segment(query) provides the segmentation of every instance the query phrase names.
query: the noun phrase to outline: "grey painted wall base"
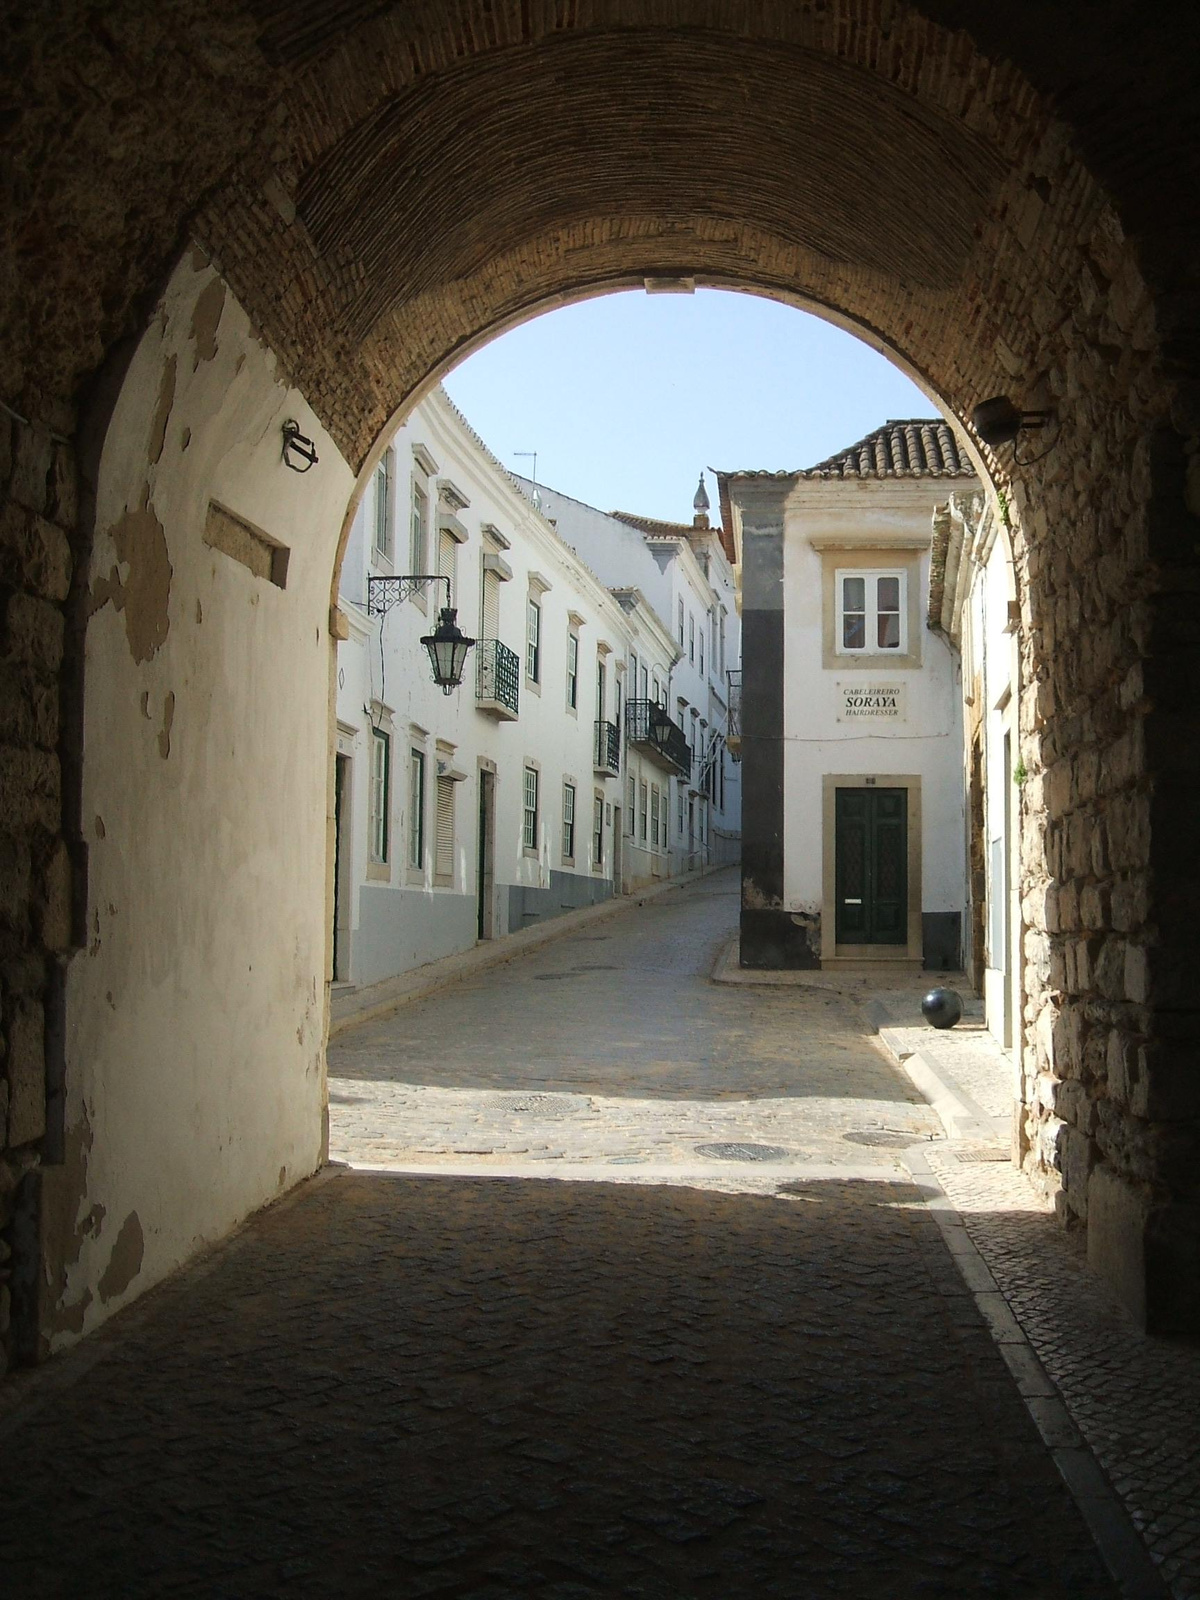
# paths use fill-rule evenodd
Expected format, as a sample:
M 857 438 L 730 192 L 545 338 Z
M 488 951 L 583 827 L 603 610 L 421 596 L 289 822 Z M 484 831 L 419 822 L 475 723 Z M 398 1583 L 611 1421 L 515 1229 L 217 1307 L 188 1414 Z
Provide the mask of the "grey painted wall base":
M 813 936 L 812 921 L 798 926 L 791 913 L 780 910 L 749 909 L 743 906 L 740 919 L 740 964 L 743 968 L 796 970 L 820 968 L 820 958 L 810 941 Z M 816 931 L 819 950 L 819 926 Z
M 751 909 L 743 906 L 740 919 L 740 964 L 743 968 L 777 970 L 799 970 L 820 968 L 820 916 L 811 914 L 798 923 L 795 914 L 781 910 Z M 923 965 L 927 970 L 957 971 L 961 968 L 962 913 L 952 911 L 922 913 Z M 888 955 L 888 946 L 878 946 L 881 957 Z
M 928 970 L 958 971 L 962 969 L 962 915 L 959 911 L 922 912 L 923 966 Z
M 600 903 L 612 897 L 612 879 L 552 870 L 550 887 L 546 889 L 522 885 L 508 885 L 508 916 L 507 931 L 511 933 L 570 911 Z
M 359 925 L 351 935 L 351 976 L 357 986 L 366 987 L 475 945 L 476 937 L 476 897 L 447 891 L 397 888 L 384 884 L 367 883 L 359 888 Z

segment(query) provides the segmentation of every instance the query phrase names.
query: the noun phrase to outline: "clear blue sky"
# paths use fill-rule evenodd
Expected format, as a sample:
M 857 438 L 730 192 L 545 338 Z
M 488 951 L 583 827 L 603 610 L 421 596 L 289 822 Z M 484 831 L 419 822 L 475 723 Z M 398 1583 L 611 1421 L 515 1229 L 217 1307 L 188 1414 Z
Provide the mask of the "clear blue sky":
M 932 416 L 937 410 L 900 371 L 861 342 L 815 317 L 757 296 L 701 289 L 691 296 L 624 292 L 553 311 L 501 336 L 462 363 L 446 380 L 446 390 L 490 448 L 510 469 L 529 476 L 533 462 L 515 452 L 536 450 L 539 481 L 604 510 L 622 509 L 667 520 L 690 520 L 697 475 L 705 468 L 804 468 L 858 439 L 887 419 Z M 707 481 L 717 519 L 715 482 Z

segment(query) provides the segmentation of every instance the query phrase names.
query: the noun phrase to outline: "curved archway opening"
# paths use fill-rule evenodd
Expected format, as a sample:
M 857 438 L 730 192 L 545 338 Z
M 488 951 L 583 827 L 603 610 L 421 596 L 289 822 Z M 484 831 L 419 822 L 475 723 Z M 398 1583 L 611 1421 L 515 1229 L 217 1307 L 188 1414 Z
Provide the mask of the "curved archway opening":
M 385 447 L 388 429 L 461 353 L 538 306 L 649 276 L 755 288 L 839 315 L 904 359 L 952 416 L 997 391 L 1057 405 L 1062 428 L 1054 455 L 1024 474 L 998 467 L 1018 573 L 1023 801 L 1042 818 L 1021 875 L 1027 912 L 1027 1074 L 1045 1086 L 1046 1160 L 1062 1169 L 1064 1200 L 1134 1304 L 1146 1308 L 1147 1237 L 1164 1263 L 1155 1317 L 1185 1316 L 1168 1280 L 1190 1247 L 1189 1162 L 1146 1130 L 1191 1115 L 1179 1062 L 1158 1048 L 1156 1005 L 1188 1009 L 1184 969 L 1158 955 L 1181 910 L 1151 893 L 1153 843 L 1188 800 L 1179 772 L 1146 766 L 1151 642 L 1179 656 L 1158 574 L 1187 547 L 1182 437 L 1167 421 L 1174 393 L 1159 369 L 1155 314 L 1133 247 L 1069 133 L 1016 68 L 906 8 L 844 28 L 828 16 L 748 13 L 701 28 L 683 1 L 646 28 L 602 7 L 561 30 L 503 7 L 453 24 L 430 14 L 418 41 L 396 17 L 373 17 L 322 40 L 263 6 L 262 75 L 274 85 L 275 135 L 239 112 L 224 177 L 162 203 L 196 240 L 144 324 L 84 498 L 94 540 L 78 588 L 78 659 L 86 662 L 81 798 L 67 829 L 88 907 L 87 941 L 70 962 L 43 1197 L 49 1270 L 37 1334 L 59 1344 L 99 1319 L 319 1161 L 324 999 L 322 898 L 279 868 L 279 839 L 319 840 L 333 792 L 296 775 L 313 726 L 295 707 L 330 704 L 339 620 L 329 612 L 340 527 Z M 47 344 L 47 382 L 91 372 L 146 283 L 117 249 L 96 271 L 137 281 L 88 318 L 88 354 Z M 301 477 L 282 463 L 281 428 L 291 418 L 314 443 L 320 465 Z M 1123 908 L 1088 926 L 1079 907 L 1085 887 Z M 68 881 L 67 853 L 38 836 L 51 870 Z M 73 942 L 48 923 L 38 959 Z M 42 1140 L 36 1116 L 21 1126 L 23 1149 Z

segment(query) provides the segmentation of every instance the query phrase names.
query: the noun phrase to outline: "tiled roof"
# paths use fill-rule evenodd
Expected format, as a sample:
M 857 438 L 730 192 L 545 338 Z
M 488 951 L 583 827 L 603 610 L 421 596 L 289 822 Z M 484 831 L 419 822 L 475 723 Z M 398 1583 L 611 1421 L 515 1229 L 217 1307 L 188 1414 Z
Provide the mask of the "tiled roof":
M 616 519 L 636 528 L 650 538 L 687 538 L 700 531 L 691 523 L 683 523 L 654 519 L 618 510 L 608 513 Z
M 848 448 L 799 473 L 805 478 L 972 477 L 975 469 L 960 451 L 953 430 L 941 419 L 891 420 Z
M 932 477 L 970 478 L 975 475 L 973 466 L 959 447 L 952 429 L 941 419 L 891 420 L 859 441 L 809 468 L 789 471 L 747 470 L 719 474 L 720 479 L 792 480 L 797 479 Z

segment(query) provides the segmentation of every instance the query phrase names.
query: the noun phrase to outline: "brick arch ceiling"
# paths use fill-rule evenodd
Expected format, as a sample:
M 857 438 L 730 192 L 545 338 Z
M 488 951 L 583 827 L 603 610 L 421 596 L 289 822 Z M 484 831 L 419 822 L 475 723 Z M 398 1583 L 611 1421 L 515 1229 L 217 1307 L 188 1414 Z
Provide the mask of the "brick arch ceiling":
M 1012 366 L 1035 362 L 1038 328 L 1025 326 L 1035 291 L 1065 297 L 1104 201 L 1081 152 L 1145 229 L 1161 277 L 1175 280 L 1196 203 L 1183 185 L 1157 235 L 1150 224 L 1148 172 L 1193 170 L 1196 148 L 1178 108 L 1189 78 L 1168 7 L 1101 31 L 1082 0 L 1053 11 L 1031 1 L 926 0 L 919 11 L 896 0 L 523 0 L 165 0 L 152 13 L 132 0 L 101 11 L 78 0 L 56 0 L 54 20 L 7 21 L 21 48 L 5 50 L 25 108 L 14 131 L 16 199 L 6 222 L 17 268 L 0 286 L 9 325 L 25 330 L 1 356 L 5 393 L 66 422 L 68 401 L 119 335 L 133 332 L 188 231 L 202 240 L 352 460 L 361 460 L 383 419 L 446 358 L 527 306 L 644 271 L 686 270 L 794 293 L 848 312 L 910 358 L 940 392 L 969 400 L 1003 325 Z

